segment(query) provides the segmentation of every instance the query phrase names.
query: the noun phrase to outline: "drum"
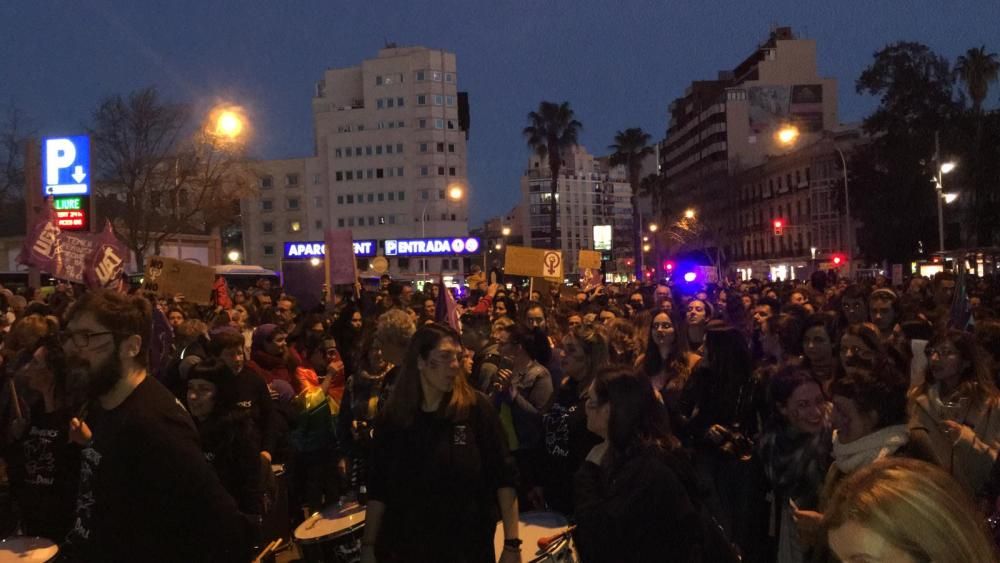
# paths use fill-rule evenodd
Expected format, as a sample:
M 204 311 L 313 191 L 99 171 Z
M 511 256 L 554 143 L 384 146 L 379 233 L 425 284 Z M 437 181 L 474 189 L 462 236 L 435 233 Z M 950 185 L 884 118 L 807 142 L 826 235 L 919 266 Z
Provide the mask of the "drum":
M 0 542 L 0 563 L 47 563 L 55 560 L 59 551 L 58 546 L 53 542 L 45 538 L 24 536 L 12 536 Z
M 297 527 L 294 534 L 296 542 L 302 555 L 302 561 L 309 563 L 359 563 L 361 555 L 361 544 L 365 520 L 365 506 L 353 503 L 343 506 L 331 506 L 313 515 Z
M 522 541 L 522 558 L 525 563 L 578 563 L 579 559 L 575 547 L 568 522 L 564 516 L 555 512 L 522 512 L 519 517 L 519 534 Z M 502 521 L 497 526 L 495 537 L 495 547 L 498 558 L 503 548 L 504 535 Z M 559 535 L 564 534 L 548 545 L 546 549 L 540 549 L 538 545 L 539 540 Z

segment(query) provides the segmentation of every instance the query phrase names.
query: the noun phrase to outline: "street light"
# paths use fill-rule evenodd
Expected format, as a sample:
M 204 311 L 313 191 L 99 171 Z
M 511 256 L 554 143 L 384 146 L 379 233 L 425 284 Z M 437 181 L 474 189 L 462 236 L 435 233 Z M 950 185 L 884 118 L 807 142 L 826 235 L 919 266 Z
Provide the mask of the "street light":
M 684 215 L 685 219 L 691 220 L 695 218 L 696 214 L 695 210 L 691 208 L 689 208 L 685 210 Z
M 227 256 L 230 262 L 235 263 L 239 262 L 241 256 L 239 251 L 235 250 L 231 250 L 228 254 Z
M 642 248 L 644 252 L 649 252 L 651 249 L 651 245 L 647 243 L 648 244 L 644 244 Z
M 504 236 L 505 237 L 510 236 L 511 232 L 511 228 L 508 226 L 503 226 L 501 232 L 503 237 Z
M 942 195 L 945 204 L 950 204 L 957 200 L 960 194 L 957 193 L 952 192 L 948 193 L 943 193 Z
M 948 161 L 950 162 L 945 162 L 941 164 L 941 170 L 942 174 L 948 174 L 956 168 L 957 164 L 952 161 Z
M 242 110 L 236 106 L 220 106 L 215 108 L 210 112 L 208 128 L 210 133 L 217 137 L 231 141 L 235 141 L 243 135 L 247 122 Z
M 658 225 L 654 223 L 651 223 L 649 226 L 649 230 L 651 233 L 655 233 L 658 229 Z
M 833 147 L 841 160 L 843 176 L 845 199 L 845 218 L 847 225 L 845 235 L 847 250 L 847 256 L 849 260 L 849 268 L 848 277 L 852 277 L 850 271 L 853 267 L 854 262 L 853 257 L 853 223 L 851 219 L 851 211 L 849 194 L 848 173 L 846 158 L 843 152 L 834 140 Z M 787 125 L 779 129 L 776 134 L 776 138 L 781 145 L 788 147 L 793 146 L 799 137 L 800 134 L 798 128 L 792 125 Z

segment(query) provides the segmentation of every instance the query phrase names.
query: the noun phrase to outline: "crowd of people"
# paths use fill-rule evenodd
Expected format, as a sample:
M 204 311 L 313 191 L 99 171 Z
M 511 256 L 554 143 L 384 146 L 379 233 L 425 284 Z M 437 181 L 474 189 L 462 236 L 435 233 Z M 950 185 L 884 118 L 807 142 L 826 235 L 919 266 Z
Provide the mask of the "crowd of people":
M 540 546 L 522 536 L 522 515 L 544 511 L 564 517 L 576 562 L 995 561 L 1000 489 L 1000 283 L 946 272 L 894 287 L 883 277 L 857 283 L 820 271 L 806 281 L 608 284 L 585 289 L 555 285 L 543 289 L 478 281 L 458 290 L 433 282 L 419 287 L 383 276 L 376 287 L 324 287 L 321 304 L 308 309 L 265 278 L 207 305 L 132 290 L 130 294 L 60 285 L 50 292 L 0 290 L 2 384 L 0 388 L 0 455 L 3 461 L 0 534 L 49 538 L 58 545 L 60 561 L 249 562 L 270 542 L 330 506 L 357 501 L 365 508 L 358 558 L 365 562 L 508 563 L 533 560 Z

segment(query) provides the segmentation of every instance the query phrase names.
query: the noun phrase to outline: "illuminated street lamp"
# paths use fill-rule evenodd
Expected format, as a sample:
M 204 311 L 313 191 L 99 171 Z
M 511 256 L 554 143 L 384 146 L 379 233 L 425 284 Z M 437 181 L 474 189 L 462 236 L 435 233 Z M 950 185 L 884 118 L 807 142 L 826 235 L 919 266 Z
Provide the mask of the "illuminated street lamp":
M 503 226 L 501 232 L 503 237 L 504 236 L 505 237 L 510 236 L 511 232 L 511 228 L 508 226 Z
M 235 263 L 239 262 L 241 255 L 239 251 L 237 250 L 231 250 L 228 254 L 227 256 L 230 262 Z
M 945 162 L 941 164 L 941 170 L 942 174 L 947 174 L 951 172 L 956 168 L 957 164 L 952 161 L 948 161 L 950 162 Z
M 234 141 L 243 136 L 247 127 L 247 120 L 241 109 L 236 106 L 220 106 L 213 109 L 209 115 L 209 121 L 207 127 L 209 133 L 216 137 L 230 141 Z
M 696 214 L 695 210 L 691 208 L 689 208 L 685 210 L 684 215 L 685 219 L 691 220 L 695 218 Z
M 460 185 L 455 184 L 450 187 L 448 191 L 448 197 L 453 201 L 460 201 L 464 195 L 464 191 Z
M 942 195 L 945 204 L 950 204 L 957 200 L 960 194 L 951 192 L 953 193 L 943 193 Z
M 801 134 L 796 126 L 786 125 L 778 130 L 776 134 L 776 138 L 781 145 L 789 146 L 795 143 Z
M 314 257 L 310 259 L 310 264 L 315 267 L 320 265 L 321 261 L 321 259 L 317 257 Z
M 651 249 L 651 245 L 647 243 L 648 244 L 644 244 L 642 248 L 644 252 L 649 252 Z
M 649 230 L 651 233 L 655 233 L 658 229 L 658 225 L 654 223 L 651 223 L 649 226 Z

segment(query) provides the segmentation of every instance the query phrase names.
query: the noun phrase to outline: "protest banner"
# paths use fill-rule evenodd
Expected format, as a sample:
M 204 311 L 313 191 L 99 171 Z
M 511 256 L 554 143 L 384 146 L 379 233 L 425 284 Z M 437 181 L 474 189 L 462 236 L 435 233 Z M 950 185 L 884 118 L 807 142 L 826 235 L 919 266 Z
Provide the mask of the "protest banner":
M 562 281 L 563 277 L 563 262 L 561 252 L 557 250 L 529 248 L 509 245 L 506 248 L 504 270 L 505 274 L 554 279 Z
M 326 229 L 325 234 L 325 243 L 326 249 L 325 254 L 327 278 L 327 282 L 330 286 L 347 284 L 352 285 L 357 281 L 356 260 L 351 229 Z
M 196 304 L 205 305 L 211 304 L 216 275 L 213 268 L 173 258 L 154 256 L 147 260 L 143 289 L 164 297 L 169 296 L 183 295 L 185 300 Z
M 38 268 L 58 279 L 87 285 L 92 288 L 118 288 L 127 256 L 127 249 L 115 236 L 109 221 L 102 232 L 96 235 L 84 232 L 63 232 L 57 225 L 54 212 L 49 208 L 40 216 L 39 220 L 26 237 L 18 261 L 25 265 Z

